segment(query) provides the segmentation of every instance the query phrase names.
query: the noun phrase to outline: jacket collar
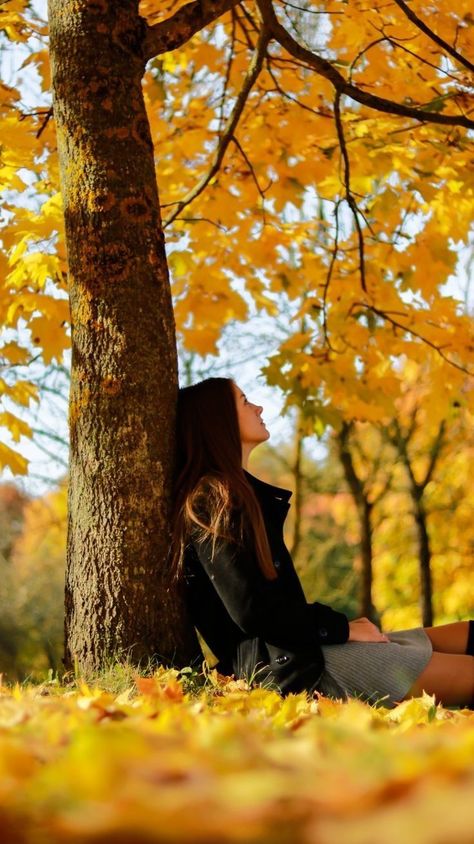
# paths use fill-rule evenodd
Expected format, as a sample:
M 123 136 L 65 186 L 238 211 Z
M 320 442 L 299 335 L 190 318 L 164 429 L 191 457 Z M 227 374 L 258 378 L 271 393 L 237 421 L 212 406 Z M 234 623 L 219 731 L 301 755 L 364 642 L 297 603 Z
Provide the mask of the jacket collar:
M 272 485 L 257 478 L 244 469 L 244 473 L 247 479 L 250 483 L 259 497 L 267 499 L 273 502 L 277 501 L 285 503 L 288 503 L 292 495 L 291 491 L 287 489 Z

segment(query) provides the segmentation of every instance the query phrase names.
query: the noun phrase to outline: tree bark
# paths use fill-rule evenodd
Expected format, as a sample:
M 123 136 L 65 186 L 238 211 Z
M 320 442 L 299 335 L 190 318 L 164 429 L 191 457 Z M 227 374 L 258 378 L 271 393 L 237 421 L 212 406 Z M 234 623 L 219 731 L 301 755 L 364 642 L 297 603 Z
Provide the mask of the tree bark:
M 49 0 L 50 44 L 53 91 L 68 256 L 72 344 L 72 361 L 69 420 L 70 434 L 69 506 L 66 578 L 65 665 L 97 670 L 111 659 L 128 657 L 136 664 L 151 657 L 183 665 L 200 651 L 194 631 L 186 619 L 181 590 L 167 584 L 160 572 L 169 546 L 169 513 L 177 384 L 177 365 L 174 322 L 155 171 L 154 152 L 141 86 L 145 65 L 143 50 L 146 26 L 138 13 L 138 0 Z
M 349 444 L 350 424 L 344 422 L 337 438 L 340 459 L 343 467 L 346 480 L 356 505 L 359 518 L 361 559 L 362 568 L 360 584 L 360 615 L 369 618 L 374 622 L 378 620 L 377 613 L 372 600 L 373 566 L 372 529 L 372 505 L 365 491 L 363 483 L 358 476 L 355 470 Z

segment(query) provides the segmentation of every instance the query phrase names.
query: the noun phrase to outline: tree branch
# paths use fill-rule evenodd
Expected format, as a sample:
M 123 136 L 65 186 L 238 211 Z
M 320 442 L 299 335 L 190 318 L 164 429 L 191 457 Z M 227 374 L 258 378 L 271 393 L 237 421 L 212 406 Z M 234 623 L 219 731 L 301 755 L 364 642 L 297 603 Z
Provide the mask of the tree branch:
M 352 495 L 356 502 L 359 508 L 368 503 L 367 492 L 365 488 L 363 480 L 358 476 L 356 472 L 350 447 L 350 435 L 354 427 L 353 421 L 343 421 L 341 428 L 336 434 L 336 438 L 339 455 L 344 471 L 346 481 L 350 489 Z
M 474 65 L 456 51 L 457 50 L 430 29 L 409 7 L 403 0 L 394 0 L 399 7 L 410 21 L 420 30 L 441 47 L 458 62 L 472 72 L 474 72 Z
M 333 247 L 331 251 L 331 256 L 325 280 L 322 301 L 322 308 L 323 330 L 325 343 L 330 350 L 337 353 L 337 350 L 332 346 L 329 335 L 328 324 L 327 302 L 329 289 L 336 260 L 338 255 L 339 247 L 339 205 L 342 200 L 338 200 L 334 208 L 335 228 L 334 240 Z
M 414 474 L 413 467 L 408 452 L 408 447 L 407 438 L 403 436 L 403 434 L 398 419 L 394 419 L 393 424 L 395 432 L 393 436 L 392 441 L 397 448 L 402 459 L 408 474 L 412 490 L 413 495 L 416 499 L 420 497 L 423 491 L 422 485 L 418 483 Z
M 460 371 L 469 375 L 473 375 L 474 371 L 469 369 L 461 364 L 450 358 L 444 353 L 443 348 L 408 326 L 393 318 L 391 314 L 398 313 L 403 317 L 407 317 L 406 313 L 384 311 L 374 306 L 364 302 L 353 302 L 348 314 L 351 315 L 352 311 L 355 307 L 361 307 L 366 309 L 390 323 L 393 327 L 401 330 L 420 340 L 438 353 L 442 359 Z
M 180 213 L 184 207 L 192 202 L 204 189 L 219 169 L 228 146 L 232 138 L 251 90 L 261 71 L 270 35 L 267 28 L 263 26 L 257 43 L 255 52 L 240 91 L 238 95 L 232 112 L 229 117 L 214 155 L 214 159 L 208 171 L 188 194 L 183 199 L 176 203 L 176 207 L 163 222 L 163 227 L 168 226 Z
M 430 460 L 424 480 L 422 482 L 423 489 L 427 486 L 430 481 L 434 471 L 443 443 L 446 426 L 446 421 L 444 418 L 440 424 L 438 431 L 430 451 Z
M 257 0 L 263 20 L 274 38 L 281 46 L 295 58 L 301 61 L 332 83 L 335 89 L 339 92 L 362 104 L 381 112 L 414 118 L 419 121 L 448 125 L 459 125 L 468 128 L 474 128 L 474 121 L 462 115 L 445 115 L 408 106 L 371 94 L 358 88 L 353 84 L 347 81 L 335 67 L 327 60 L 307 49 L 298 43 L 278 21 L 271 0 Z
M 337 90 L 334 105 L 334 113 L 337 132 L 340 148 L 344 166 L 344 183 L 346 196 L 346 200 L 352 212 L 357 232 L 359 257 L 359 265 L 362 290 L 367 293 L 365 270 L 364 240 L 359 218 L 359 208 L 351 190 L 350 181 L 350 164 L 346 146 L 340 111 L 340 92 Z
M 171 17 L 152 26 L 146 26 L 146 32 L 143 47 L 143 53 L 145 61 L 163 53 L 171 51 L 182 46 L 196 33 L 238 4 L 239 0 L 195 0 L 181 8 Z
M 262 213 L 264 224 L 266 224 L 266 219 L 264 203 L 266 192 L 273 183 L 272 178 L 266 187 L 262 188 L 259 183 L 255 170 L 250 160 L 235 135 L 231 139 L 237 147 L 249 169 L 258 192 L 262 200 Z
M 236 25 L 238 21 L 238 17 L 234 9 L 232 12 L 232 16 L 231 39 L 229 57 L 227 62 L 222 92 L 220 96 L 219 117 L 219 121 L 218 134 L 221 134 L 225 121 L 225 117 L 224 113 L 227 93 L 230 83 L 231 71 L 235 56 L 236 32 Z

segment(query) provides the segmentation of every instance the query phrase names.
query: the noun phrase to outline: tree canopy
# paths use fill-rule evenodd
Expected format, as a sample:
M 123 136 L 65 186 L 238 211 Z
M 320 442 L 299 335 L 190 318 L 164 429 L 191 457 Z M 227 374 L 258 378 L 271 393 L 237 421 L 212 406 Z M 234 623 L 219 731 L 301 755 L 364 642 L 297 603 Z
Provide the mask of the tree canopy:
M 320 426 L 339 418 L 382 419 L 389 415 L 402 390 L 401 363 L 430 359 L 440 403 L 462 389 L 465 402 L 471 402 L 466 377 L 472 352 L 472 323 L 455 299 L 443 292 L 443 285 L 456 268 L 459 246 L 468 244 L 473 213 L 472 116 L 473 27 L 469 3 L 395 1 L 369 6 L 361 0 L 325 2 L 158 2 L 147 0 L 138 6 L 143 25 L 144 91 L 153 140 L 178 333 L 186 348 L 204 353 L 214 351 L 223 326 L 231 319 L 246 320 L 250 296 L 257 307 L 275 316 L 283 298 L 294 306 L 288 336 L 266 370 L 268 380 L 281 386 L 294 402 L 308 401 L 313 421 L 316 407 Z M 2 216 L 0 318 L 6 328 L 1 353 L 6 374 L 1 383 L 2 392 L 21 407 L 37 396 L 37 388 L 24 374 L 35 349 L 45 361 L 60 360 L 69 343 L 66 262 L 55 128 L 51 109 L 47 26 L 27 0 L 12 0 L 1 7 L 0 18 L 4 52 L 21 45 L 28 55 L 7 83 L 2 83 L 0 104 Z M 36 70 L 41 84 L 36 106 L 25 95 L 24 67 Z M 17 437 L 29 430 L 12 409 L 3 411 L 0 421 Z M 3 445 L 0 459 L 18 473 L 26 468 L 22 458 Z M 105 111 L 114 95 L 97 77 L 97 94 Z M 31 344 L 13 334 L 20 324 L 29 327 Z

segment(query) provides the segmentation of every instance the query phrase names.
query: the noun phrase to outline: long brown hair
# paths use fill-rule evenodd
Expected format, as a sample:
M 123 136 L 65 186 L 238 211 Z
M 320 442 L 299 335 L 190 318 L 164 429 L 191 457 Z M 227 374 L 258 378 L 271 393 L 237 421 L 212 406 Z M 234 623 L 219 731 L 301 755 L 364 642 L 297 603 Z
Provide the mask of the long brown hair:
M 231 379 L 214 377 L 179 390 L 177 412 L 172 544 L 170 559 L 171 577 L 179 578 L 182 572 L 184 551 L 191 532 L 198 542 L 211 537 L 213 555 L 217 542 L 227 539 L 242 544 L 250 541 L 254 547 L 257 561 L 266 578 L 273 579 L 277 578 L 259 503 L 242 467 L 242 451 L 235 397 Z

